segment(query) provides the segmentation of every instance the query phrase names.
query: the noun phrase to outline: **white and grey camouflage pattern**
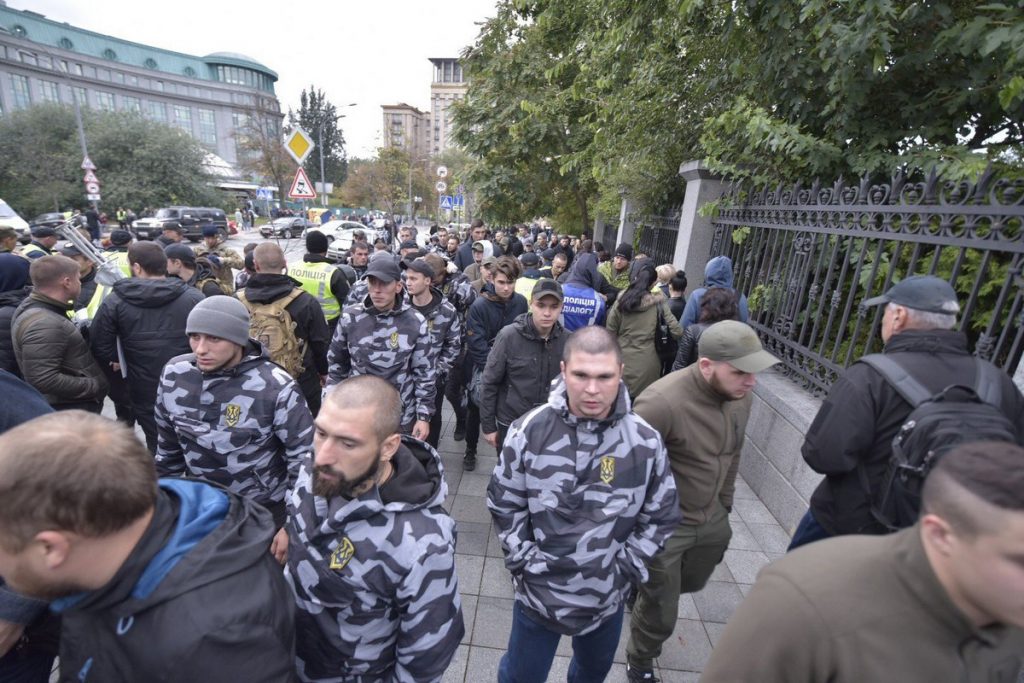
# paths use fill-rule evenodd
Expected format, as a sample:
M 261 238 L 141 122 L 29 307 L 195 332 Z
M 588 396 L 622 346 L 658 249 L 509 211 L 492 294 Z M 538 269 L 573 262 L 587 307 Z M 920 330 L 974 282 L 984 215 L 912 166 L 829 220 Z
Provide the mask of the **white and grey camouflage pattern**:
M 617 402 L 608 418 L 598 421 L 575 417 L 568 410 L 564 380 L 559 376 L 553 384 L 548 403 L 531 411 L 512 424 L 488 488 L 488 502 L 516 589 L 516 599 L 531 617 L 551 630 L 567 635 L 582 635 L 596 628 L 616 612 L 630 585 L 647 581 L 646 564 L 662 547 L 681 519 L 676 489 L 660 434 L 631 410 L 625 385 L 621 385 Z
M 374 375 L 389 381 L 399 392 L 403 406 L 402 424 L 409 427 L 417 420 L 429 421 L 433 415 L 436 384 L 435 354 L 426 319 L 409 304 L 408 297 L 402 292 L 395 307 L 384 313 L 377 311 L 367 297 L 362 303 L 344 307 L 328 351 L 329 370 L 327 383 L 330 387 L 349 377 L 363 375 Z
M 447 375 L 457 360 L 461 351 L 462 341 L 462 323 L 457 311 L 450 301 L 444 298 L 440 291 L 436 289 L 430 290 L 442 297 L 440 303 L 431 311 L 426 313 L 419 311 L 427 320 L 428 332 L 431 338 L 430 345 L 435 355 L 436 376 L 440 378 Z
M 427 444 L 403 435 L 403 447 L 425 467 L 434 490 L 421 503 L 382 502 L 376 487 L 356 498 L 323 499 L 312 494 L 312 456 L 304 462 L 297 485 L 289 497 L 289 551 L 285 575 L 294 592 L 297 605 L 296 634 L 298 675 L 302 681 L 427 683 L 441 680 L 465 632 L 455 565 L 455 523 L 441 506 L 448 492 L 439 455 Z
M 312 447 L 313 419 L 300 390 L 288 373 L 272 362 L 257 342 L 251 341 L 247 354 L 239 364 L 226 371 L 203 373 L 196 367 L 194 353 L 172 358 L 165 366 L 158 389 L 155 407 L 158 436 L 156 466 L 159 476 L 178 476 L 184 474 L 223 485 L 230 490 L 268 507 L 282 504 L 289 489 L 294 485 L 302 459 Z

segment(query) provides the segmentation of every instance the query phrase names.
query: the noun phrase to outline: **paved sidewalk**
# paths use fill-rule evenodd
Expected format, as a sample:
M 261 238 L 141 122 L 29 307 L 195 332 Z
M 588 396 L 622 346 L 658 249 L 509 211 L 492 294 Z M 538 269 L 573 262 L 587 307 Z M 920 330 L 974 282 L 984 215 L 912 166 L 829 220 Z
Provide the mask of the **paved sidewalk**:
M 457 568 L 467 633 L 443 681 L 473 683 L 496 681 L 498 663 L 506 649 L 512 621 L 513 592 L 509 575 L 503 564 L 502 554 L 486 503 L 486 488 L 496 462 L 495 450 L 480 440 L 477 469 L 470 473 L 463 472 L 462 459 L 466 444 L 452 440 L 453 417 L 446 403 L 445 426 L 439 446 L 450 491 L 446 506 L 458 524 Z M 656 673 L 665 683 L 695 683 L 729 617 L 750 588 L 760 568 L 784 553 L 790 538 L 745 482 L 738 480 L 731 522 L 733 535 L 729 550 L 703 592 L 681 597 L 676 633 L 665 645 Z M 565 681 L 571 654 L 571 640 L 562 638 L 549 679 L 551 683 Z M 628 614 L 608 682 L 625 682 L 625 645 L 628 638 Z

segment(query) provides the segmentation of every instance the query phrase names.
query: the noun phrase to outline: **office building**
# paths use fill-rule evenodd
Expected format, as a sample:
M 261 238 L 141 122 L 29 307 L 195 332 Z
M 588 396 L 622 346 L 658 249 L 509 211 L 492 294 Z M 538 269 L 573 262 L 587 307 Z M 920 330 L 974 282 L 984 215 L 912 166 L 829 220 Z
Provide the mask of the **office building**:
M 433 77 L 431 85 L 431 102 L 430 153 L 435 156 L 441 154 L 450 146 L 455 144 L 451 136 L 452 126 L 450 107 L 452 103 L 463 98 L 469 85 L 464 79 L 461 65 L 457 58 L 430 58 L 433 68 Z
M 427 157 L 430 152 L 428 139 L 430 114 L 405 103 L 382 106 L 383 118 L 384 146 L 391 148 L 400 148 L 406 151 L 411 158 L 418 159 Z

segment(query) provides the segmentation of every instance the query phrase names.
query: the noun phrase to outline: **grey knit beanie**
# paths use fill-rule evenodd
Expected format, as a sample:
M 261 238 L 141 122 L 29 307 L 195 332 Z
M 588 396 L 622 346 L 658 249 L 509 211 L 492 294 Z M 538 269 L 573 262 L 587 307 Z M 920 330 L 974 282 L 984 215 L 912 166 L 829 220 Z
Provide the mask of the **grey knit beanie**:
M 197 333 L 215 336 L 245 347 L 249 341 L 250 316 L 246 306 L 231 296 L 216 295 L 205 299 L 194 307 L 187 318 L 186 333 L 191 334 Z

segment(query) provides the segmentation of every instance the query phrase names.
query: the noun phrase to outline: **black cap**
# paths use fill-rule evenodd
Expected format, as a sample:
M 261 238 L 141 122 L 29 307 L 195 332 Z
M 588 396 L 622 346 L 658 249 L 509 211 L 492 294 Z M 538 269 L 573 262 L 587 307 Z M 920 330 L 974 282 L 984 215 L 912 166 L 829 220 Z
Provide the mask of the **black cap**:
M 60 250 L 60 254 L 64 256 L 71 257 L 84 255 L 74 244 L 68 244 Z
M 421 257 L 420 257 L 407 261 L 403 261 L 401 265 L 402 269 L 415 271 L 431 279 L 435 276 L 434 270 L 428 262 Z
M 214 225 L 207 225 L 202 228 L 202 237 L 215 237 L 219 236 L 219 232 L 218 228 Z
M 365 273 L 365 277 L 373 277 L 384 282 L 394 282 L 400 280 L 401 276 L 400 269 L 394 258 L 389 257 L 372 259 L 369 263 Z
M 634 254 L 633 249 L 631 245 L 627 243 L 622 243 L 617 246 L 613 256 L 620 256 L 624 258 L 628 261 L 632 261 Z
M 33 237 L 40 237 L 40 238 L 57 236 L 57 231 L 53 227 L 47 226 L 39 226 L 31 229 L 31 233 Z
M 194 251 L 186 245 L 175 243 L 165 247 L 165 254 L 168 259 L 177 259 L 187 264 L 194 265 L 196 260 Z
M 534 266 L 539 264 L 539 258 L 536 253 L 530 252 L 524 252 L 520 257 L 521 262 L 525 266 Z
M 864 301 L 863 306 L 872 306 L 884 303 L 892 303 L 925 312 L 955 315 L 959 310 L 956 292 L 948 282 L 938 277 L 927 275 L 916 275 L 907 278 L 894 285 L 884 294 Z
M 556 254 L 555 249 L 551 248 L 543 250 L 542 255 L 545 260 L 549 261 L 553 260 Z
M 116 229 L 110 233 L 110 243 L 116 246 L 123 246 L 132 242 L 132 235 L 128 230 Z
M 531 300 L 537 300 L 545 296 L 555 296 L 560 302 L 563 301 L 563 291 L 561 285 L 553 279 L 549 278 L 542 278 L 535 284 L 531 294 Z
M 413 240 L 406 240 L 401 242 L 399 247 L 400 251 L 407 249 L 419 249 L 419 245 Z
M 327 252 L 329 247 L 327 236 L 323 233 L 317 230 L 311 230 L 306 233 L 305 239 L 306 251 L 310 253 L 319 254 Z

